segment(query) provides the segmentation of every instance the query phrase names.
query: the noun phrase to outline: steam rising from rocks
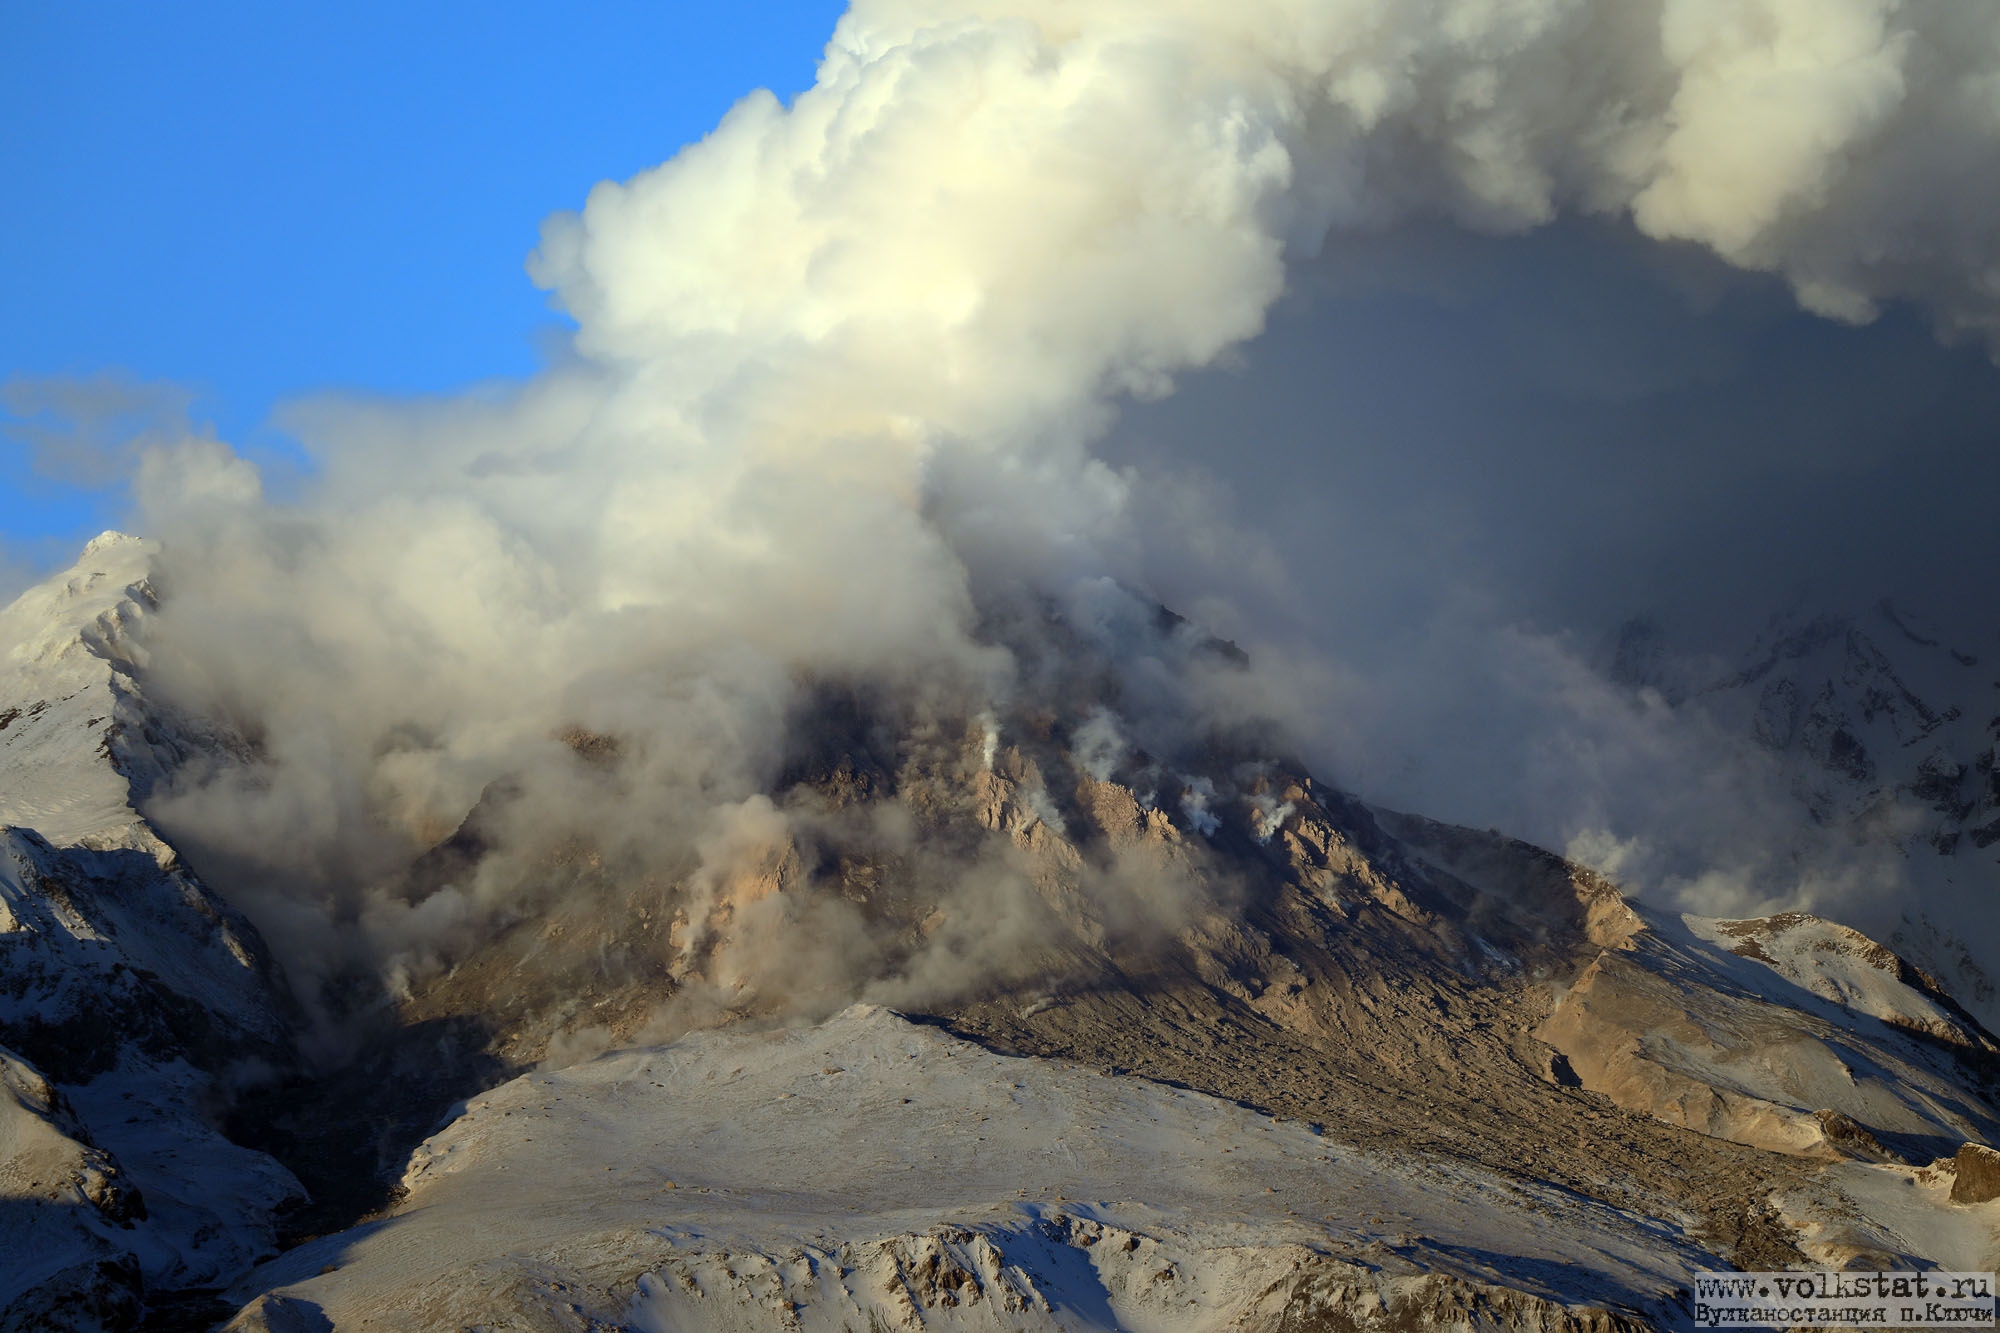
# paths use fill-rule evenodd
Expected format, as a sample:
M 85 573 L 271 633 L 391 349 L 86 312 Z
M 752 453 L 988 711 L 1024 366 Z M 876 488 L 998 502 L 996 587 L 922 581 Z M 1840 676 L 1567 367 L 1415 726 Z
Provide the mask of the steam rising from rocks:
M 1191 765 L 1206 732 L 1263 717 L 1298 730 L 1333 669 L 1284 654 L 1245 624 L 1248 667 L 1160 649 L 1144 573 L 1164 546 L 1226 561 L 1232 539 L 1197 513 L 1171 531 L 1142 522 L 1144 472 L 1110 468 L 1090 451 L 1127 400 L 1156 398 L 1258 334 L 1292 267 L 1354 235 L 1421 219 L 1509 234 L 1584 212 L 1781 277 L 1809 311 L 1859 322 L 1890 300 L 1919 301 L 1943 336 L 2000 340 L 2000 28 L 1985 5 L 1844 0 L 1596 4 L 1098 0 L 1091 4 L 859 1 L 836 31 L 815 86 L 790 105 L 752 93 L 700 144 L 548 222 L 529 271 L 577 321 L 574 358 L 521 386 L 414 404 L 321 400 L 296 416 L 323 467 L 299 501 L 267 501 L 254 468 L 212 440 L 146 451 L 136 477 L 144 523 L 170 551 L 152 668 L 187 712 L 227 720 L 230 746 L 152 804 L 301 965 L 438 967 L 493 922 L 537 908 L 527 885 L 573 839 L 618 874 L 651 874 L 686 886 L 688 952 L 712 948 L 705 924 L 746 875 L 777 886 L 730 917 L 741 947 L 707 973 L 716 986 L 844 994 L 874 983 L 932 995 L 1034 956 L 1036 925 L 1017 866 L 981 858 L 952 867 L 962 919 L 892 978 L 855 914 L 782 857 L 811 819 L 772 800 L 803 715 L 822 685 L 868 690 L 909 726 L 937 728 L 973 770 L 991 769 L 1028 711 L 1061 714 L 1094 781 L 1135 748 L 1163 764 L 1157 802 L 1194 838 L 1216 830 L 1224 796 Z M 510 844 L 414 902 L 385 888 L 504 785 Z M 1120 703 L 1065 697 L 1058 663 L 1071 648 L 1109 664 Z M 1192 911 L 1186 900 L 1142 901 L 1107 874 L 1092 881 L 1109 916 Z M 1269 803 L 1240 814 L 1266 836 L 1283 811 Z M 866 832 L 909 849 L 907 829 Z

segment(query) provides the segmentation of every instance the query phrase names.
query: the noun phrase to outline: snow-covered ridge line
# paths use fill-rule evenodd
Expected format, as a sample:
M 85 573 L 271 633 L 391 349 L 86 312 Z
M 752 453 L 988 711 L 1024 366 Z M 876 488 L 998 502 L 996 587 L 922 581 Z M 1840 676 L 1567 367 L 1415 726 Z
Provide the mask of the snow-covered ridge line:
M 1983 1059 L 2000 1058 L 2000 1043 L 1942 987 L 1939 981 L 1884 945 L 1847 926 L 1806 913 L 1793 912 L 1742 921 L 1683 917 L 1691 930 L 1741 956 L 1756 959 L 1814 995 L 1889 1024 L 1961 1048 Z
M 301 1188 L 276 1160 L 228 1141 L 212 1122 L 225 1090 L 251 1070 L 283 1071 L 293 1059 L 282 984 L 256 929 L 206 887 L 135 807 L 176 742 L 165 712 L 146 697 L 144 630 L 157 605 L 152 583 L 157 544 L 109 532 L 90 543 L 75 565 L 0 609 L 0 1040 L 20 1111 L 1 1105 L 0 1202 L 10 1218 L 0 1252 L 34 1252 L 33 1270 L 0 1267 L 0 1321 L 31 1328 L 65 1318 L 78 1327 L 124 1327 L 137 1317 L 147 1292 L 220 1282 L 274 1247 L 273 1211 Z M 50 1155 L 51 1134 L 72 1145 L 67 1167 Z
M 133 807 L 135 782 L 143 791 L 158 777 L 156 768 L 119 741 L 127 731 L 142 732 L 155 724 L 138 693 L 134 673 L 146 657 L 136 630 L 158 604 L 151 584 L 158 544 L 109 531 L 88 544 L 74 566 L 26 592 L 0 612 L 0 810 L 0 824 L 32 828 L 58 846 L 135 847 L 165 860 L 171 854 Z

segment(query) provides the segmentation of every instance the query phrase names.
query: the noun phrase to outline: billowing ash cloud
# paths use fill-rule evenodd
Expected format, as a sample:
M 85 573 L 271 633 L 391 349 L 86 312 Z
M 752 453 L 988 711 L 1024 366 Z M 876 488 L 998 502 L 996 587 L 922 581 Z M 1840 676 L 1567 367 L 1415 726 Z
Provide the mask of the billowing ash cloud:
M 1503 237 L 1580 215 L 1783 281 L 1806 311 L 1850 322 L 1910 300 L 1938 332 L 2000 347 L 2000 31 L 1987 5 L 1826 0 L 1672 0 L 1666 3 L 1262 2 L 862 3 L 840 22 L 814 87 L 789 106 L 753 93 L 700 144 L 548 223 L 529 271 L 577 321 L 574 358 L 519 388 L 415 404 L 320 401 L 295 416 L 323 465 L 301 500 L 268 502 L 253 467 L 212 441 L 146 452 L 136 478 L 145 524 L 169 543 L 169 596 L 154 667 L 186 708 L 230 718 L 247 748 L 154 805 L 304 958 L 330 918 L 399 956 L 454 938 L 518 890 L 503 865 L 407 911 L 369 892 L 454 829 L 494 783 L 514 784 L 524 830 L 584 830 L 609 853 L 686 849 L 695 883 L 722 883 L 767 844 L 768 792 L 804 689 L 856 681 L 941 717 L 997 716 L 1044 684 L 1030 653 L 992 627 L 1041 607 L 1114 656 L 1152 591 L 1245 643 L 1256 666 L 1225 693 L 1201 678 L 1129 663 L 1128 714 L 1092 723 L 1092 754 L 1129 739 L 1164 753 L 1188 716 L 1268 715 L 1336 748 L 1350 736 L 1325 714 L 1355 699 L 1326 644 L 1280 630 L 1301 577 L 1201 487 L 1151 473 L 1143 439 L 1111 467 L 1092 454 L 1124 405 L 1153 401 L 1256 337 L 1287 287 L 1371 237 L 1418 225 Z M 578 765 L 578 737 L 616 738 L 619 765 Z M 1255 441 L 1223 441 L 1255 470 Z

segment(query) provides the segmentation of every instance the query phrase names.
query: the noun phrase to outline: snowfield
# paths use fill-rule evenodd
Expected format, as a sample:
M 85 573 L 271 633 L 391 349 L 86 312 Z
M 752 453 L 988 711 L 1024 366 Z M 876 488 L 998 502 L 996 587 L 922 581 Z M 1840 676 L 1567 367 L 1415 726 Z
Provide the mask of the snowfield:
M 1655 1307 L 1698 1257 L 1676 1232 L 1552 1189 L 1524 1186 L 1473 1170 L 1353 1151 L 1305 1124 L 1280 1122 L 1209 1096 L 1051 1061 L 1001 1056 L 879 1008 L 856 1006 L 815 1029 L 703 1035 L 514 1080 L 481 1097 L 417 1151 L 405 1178 L 408 1194 L 393 1216 L 307 1245 L 257 1270 L 231 1297 L 296 1316 L 306 1301 L 343 1328 L 572 1327 L 619 1322 L 646 1329 L 1131 1328 L 1271 1327 L 1326 1287 L 1357 1312 L 1486 1299 L 1497 1312 L 1532 1302 L 1484 1287 L 1501 1284 L 1554 1303 Z

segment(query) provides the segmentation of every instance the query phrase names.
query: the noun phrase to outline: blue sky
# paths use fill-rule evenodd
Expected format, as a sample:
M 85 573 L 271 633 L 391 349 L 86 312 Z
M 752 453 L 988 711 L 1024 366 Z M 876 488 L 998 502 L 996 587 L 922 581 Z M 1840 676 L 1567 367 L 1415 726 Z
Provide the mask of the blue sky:
M 591 184 L 649 167 L 708 130 L 740 95 L 759 85 L 789 96 L 806 87 L 843 5 L 832 0 L 768 0 L 746 7 L 606 0 L 560 5 L 441 3 L 123 3 L 0 5 L 0 240 L 11 266 L 0 307 L 0 378 L 113 374 L 193 391 L 193 416 L 248 449 L 284 449 L 268 418 L 275 402 L 324 387 L 414 393 L 531 371 L 558 323 L 521 269 L 545 214 L 581 204 Z M 0 563 L 47 565 L 118 516 L 117 494 L 37 477 L 18 438 L 0 442 Z

